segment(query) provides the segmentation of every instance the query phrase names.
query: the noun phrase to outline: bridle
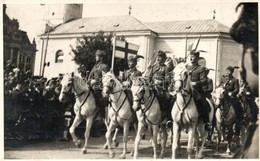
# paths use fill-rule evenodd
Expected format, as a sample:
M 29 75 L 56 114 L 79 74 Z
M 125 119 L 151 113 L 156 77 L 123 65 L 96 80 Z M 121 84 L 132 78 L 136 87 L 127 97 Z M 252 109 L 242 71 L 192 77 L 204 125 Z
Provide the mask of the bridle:
M 115 79 L 114 81 L 112 77 L 109 81 L 111 83 L 106 83 L 103 85 L 103 89 L 105 86 L 108 90 L 107 93 L 108 91 L 109 95 L 113 95 L 120 92 L 120 93 L 117 99 L 113 100 L 110 96 L 109 98 L 111 102 L 116 104 L 117 103 L 118 103 L 121 97 L 123 92 L 124 92 L 124 90 L 120 88 L 119 90 L 115 91 L 114 92 L 114 87 L 116 87 L 116 84 Z M 127 99 L 126 93 L 124 97 L 124 98 L 121 104 L 119 105 L 117 109 L 116 109 L 111 105 L 112 110 L 115 112 L 116 116 L 116 118 L 118 117 L 124 120 L 129 120 L 132 116 L 131 117 L 126 119 L 127 118 L 123 118 L 119 116 L 119 112 L 121 108 L 122 108 L 124 104 Z M 117 122 L 117 119 L 116 120 Z
M 149 90 L 147 91 L 149 91 L 149 95 L 145 98 L 144 99 L 145 88 L 143 83 L 142 86 L 141 84 L 137 90 L 136 95 L 137 96 L 138 96 L 137 94 L 141 93 L 141 97 L 138 97 L 138 99 L 134 99 L 132 100 L 142 104 L 143 106 L 144 104 L 144 108 L 142 108 L 142 106 L 137 108 L 133 111 L 137 111 L 141 110 L 144 117 L 144 121 L 146 122 L 147 120 L 150 124 L 155 125 L 156 125 L 160 124 L 161 120 L 160 120 L 156 123 L 154 123 L 148 119 L 145 113 L 150 109 L 153 103 L 155 98 L 155 94 Z M 144 88 L 143 89 L 143 90 L 140 89 Z

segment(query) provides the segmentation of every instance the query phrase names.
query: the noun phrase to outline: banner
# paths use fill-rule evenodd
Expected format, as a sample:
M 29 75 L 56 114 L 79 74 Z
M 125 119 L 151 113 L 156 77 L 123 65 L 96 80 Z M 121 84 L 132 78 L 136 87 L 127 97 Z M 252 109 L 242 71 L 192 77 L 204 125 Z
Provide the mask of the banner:
M 139 46 L 131 43 L 125 42 L 127 41 L 116 40 L 115 45 L 115 57 L 118 58 L 124 59 L 128 59 L 129 56 L 133 55 L 137 55 L 137 51 L 138 53 Z

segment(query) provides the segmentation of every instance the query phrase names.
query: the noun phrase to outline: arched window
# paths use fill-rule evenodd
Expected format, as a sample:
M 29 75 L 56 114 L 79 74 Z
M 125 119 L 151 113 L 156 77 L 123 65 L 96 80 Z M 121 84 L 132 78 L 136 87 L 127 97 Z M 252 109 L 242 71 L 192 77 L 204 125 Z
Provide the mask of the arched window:
M 62 50 L 58 50 L 56 53 L 55 58 L 55 63 L 62 63 L 63 62 L 64 54 Z

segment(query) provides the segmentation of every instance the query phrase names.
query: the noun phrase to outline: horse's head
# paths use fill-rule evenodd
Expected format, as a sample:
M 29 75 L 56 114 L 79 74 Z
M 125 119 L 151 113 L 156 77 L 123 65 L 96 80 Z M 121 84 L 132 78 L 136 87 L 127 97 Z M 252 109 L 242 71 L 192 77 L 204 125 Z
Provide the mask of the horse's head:
M 135 111 L 139 108 L 141 107 L 141 102 L 143 99 L 143 98 L 145 91 L 145 80 L 141 77 L 137 77 L 137 78 L 133 80 L 133 84 L 131 88 L 132 93 L 133 97 L 133 105 L 132 107 L 134 110 Z
M 216 107 L 218 107 L 222 104 L 221 103 L 225 96 L 225 89 L 223 87 L 220 87 L 216 88 L 216 89 L 214 93 L 213 92 L 213 97 Z
M 61 82 L 61 87 L 62 85 L 59 97 L 59 101 L 61 102 L 65 102 L 67 100 L 65 99 L 68 94 L 72 91 L 72 89 L 74 78 L 74 74 L 72 73 L 70 74 L 65 74 Z
M 185 84 L 188 77 L 188 72 L 186 66 L 186 64 L 185 63 L 181 63 L 177 65 L 174 69 L 173 73 L 173 77 L 174 83 L 175 81 L 174 87 L 176 91 L 176 92 L 180 92 L 183 87 L 184 87 L 184 82 Z
M 102 81 L 103 87 L 102 93 L 103 97 L 107 97 L 114 92 L 115 88 L 120 88 L 121 91 L 122 87 L 120 83 L 112 72 L 107 72 L 107 73 L 103 75 Z M 119 87 L 117 87 L 117 86 L 118 83 L 118 86 L 121 86 Z

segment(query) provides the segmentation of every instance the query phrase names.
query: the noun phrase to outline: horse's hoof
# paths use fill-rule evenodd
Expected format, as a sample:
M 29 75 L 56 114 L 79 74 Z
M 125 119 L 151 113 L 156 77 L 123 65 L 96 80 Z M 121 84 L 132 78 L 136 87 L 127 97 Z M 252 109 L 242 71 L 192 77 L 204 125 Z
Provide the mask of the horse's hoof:
M 163 159 L 164 158 L 164 154 L 160 154 L 158 158 L 159 159 Z
M 110 158 L 114 158 L 115 157 L 115 153 L 113 152 L 109 152 L 109 156 Z
M 124 155 L 123 153 L 120 157 L 120 159 L 126 159 L 125 153 Z
M 118 141 L 114 141 L 114 146 L 117 147 L 119 146 L 119 142 Z
M 231 155 L 231 152 L 226 152 L 227 155 Z
M 75 146 L 78 148 L 81 146 L 81 140 L 78 140 L 74 141 Z
M 108 149 L 108 145 L 106 143 L 103 147 L 103 149 Z
M 87 154 L 87 150 L 86 149 L 82 149 L 81 152 L 83 154 Z
M 142 140 L 145 140 L 146 137 L 145 134 L 142 134 L 141 137 Z
M 132 151 L 130 152 L 130 156 L 134 157 L 132 156 L 134 156 L 134 152 Z

